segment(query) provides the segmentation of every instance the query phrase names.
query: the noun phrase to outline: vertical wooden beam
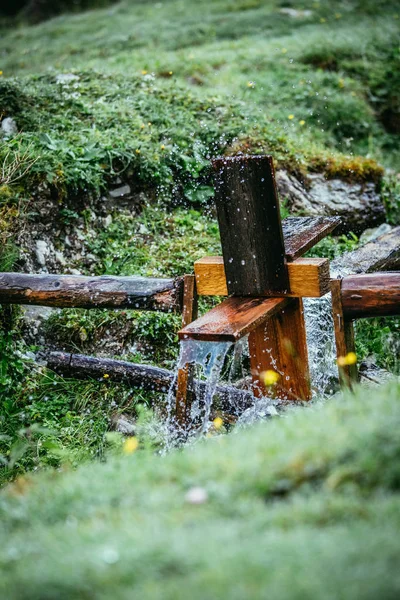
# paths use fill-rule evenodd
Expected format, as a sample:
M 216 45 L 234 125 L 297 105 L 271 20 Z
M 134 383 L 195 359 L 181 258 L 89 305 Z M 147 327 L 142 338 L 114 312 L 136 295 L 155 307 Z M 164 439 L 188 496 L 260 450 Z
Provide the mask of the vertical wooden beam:
M 228 293 L 238 296 L 272 296 L 276 293 L 286 294 L 289 290 L 289 281 L 285 261 L 285 251 L 272 156 L 238 156 L 215 159 L 212 164 L 216 172 L 215 181 L 215 196 L 227 283 Z
M 292 400 L 309 400 L 311 396 L 311 391 L 305 326 L 302 301 L 299 297 L 291 301 L 279 314 L 272 317 L 265 323 L 249 334 L 249 344 L 251 368 L 253 378 L 254 394 L 259 397 L 271 393 L 271 388 L 264 384 L 262 373 L 269 370 L 275 371 L 281 376 L 274 389 L 274 394 L 283 399 Z
M 176 397 L 176 409 L 175 418 L 178 425 L 184 430 L 186 429 L 192 400 L 193 390 L 194 369 L 194 365 L 187 364 L 178 369 Z M 198 314 L 198 297 L 196 287 L 196 280 L 194 275 L 184 275 L 183 301 L 182 320 L 183 328 L 196 319 Z
M 352 320 L 345 320 L 342 302 L 342 279 L 335 279 L 331 281 L 332 309 L 336 347 L 337 360 L 347 356 L 351 352 L 355 352 L 354 330 Z M 352 387 L 352 384 L 358 380 L 358 372 L 356 364 L 339 366 L 339 379 L 342 387 Z

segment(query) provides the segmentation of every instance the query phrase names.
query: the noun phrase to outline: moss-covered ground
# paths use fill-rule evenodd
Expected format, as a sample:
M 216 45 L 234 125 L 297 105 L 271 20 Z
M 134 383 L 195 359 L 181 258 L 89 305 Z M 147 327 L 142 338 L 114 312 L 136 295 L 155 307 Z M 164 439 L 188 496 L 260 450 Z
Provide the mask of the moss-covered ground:
M 0 270 L 20 269 L 24 248 L 18 248 L 19 232 L 32 229 L 41 219 L 42 195 L 57 208 L 57 229 L 80 229 L 87 251 L 95 257 L 90 265 L 78 257 L 68 265 L 83 273 L 169 276 L 191 271 L 193 261 L 201 255 L 219 253 L 218 230 L 212 208 L 209 158 L 223 152 L 271 152 L 280 165 L 299 175 L 315 170 L 352 180 L 374 180 L 382 190 L 391 224 L 399 222 L 398 138 L 399 108 L 399 10 L 396 2 L 357 1 L 303 2 L 298 16 L 288 15 L 287 8 L 300 9 L 291 2 L 249 0 L 187 1 L 168 0 L 164 2 L 127 1 L 79 14 L 63 15 L 40 24 L 2 23 L 0 42 L 0 116 L 15 118 L 19 134 L 0 142 Z M 135 415 L 138 403 L 150 407 L 155 398 L 120 386 L 61 380 L 29 361 L 29 351 L 41 348 L 27 346 L 22 337 L 19 316 L 3 308 L 0 367 L 0 451 L 7 468 L 1 470 L 1 480 L 13 478 L 24 470 L 108 455 L 107 431 L 116 412 Z M 46 336 L 56 345 L 89 352 L 110 331 L 123 331 L 127 359 L 171 367 L 176 357 L 178 320 L 165 315 L 67 310 L 49 319 Z M 129 184 L 134 193 L 143 193 L 146 200 L 134 213 L 110 205 L 111 222 L 92 221 L 97 199 L 118 181 Z M 358 351 L 360 358 L 374 353 L 379 364 L 392 368 L 396 361 L 387 349 L 387 336 L 398 330 L 398 321 L 358 329 Z M 358 243 L 351 236 L 325 242 L 318 251 L 329 258 Z M 62 250 L 62 235 L 54 235 L 55 248 Z M 392 170 L 383 174 L 382 165 Z
M 140 446 L 132 455 L 110 458 L 106 464 L 91 464 L 72 471 L 66 469 L 20 478 L 0 493 L 0 595 L 8 600 L 80 599 L 177 598 L 310 598 L 314 599 L 397 598 L 400 591 L 398 529 L 400 525 L 400 387 L 394 383 L 389 387 L 339 396 L 326 403 L 293 410 L 290 415 L 229 435 L 219 435 L 162 458 Z

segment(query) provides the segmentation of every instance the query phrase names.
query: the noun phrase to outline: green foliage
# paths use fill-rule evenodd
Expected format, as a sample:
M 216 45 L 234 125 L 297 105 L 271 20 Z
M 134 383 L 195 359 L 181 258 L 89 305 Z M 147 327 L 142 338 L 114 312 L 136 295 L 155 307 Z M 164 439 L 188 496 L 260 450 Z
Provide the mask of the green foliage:
M 342 235 L 337 237 L 329 236 L 322 240 L 306 253 L 306 257 L 320 257 L 332 260 L 340 256 L 345 252 L 352 251 L 356 249 L 359 243 L 357 236 L 353 233 L 348 233 L 350 234 Z
M 58 472 L 20 478 L 0 494 L 0 532 L 3 542 L 0 549 L 0 593 L 9 599 L 78 598 L 186 598 L 188 588 L 192 598 L 265 597 L 266 588 L 275 599 L 299 598 L 328 599 L 339 590 L 344 598 L 396 597 L 400 582 L 396 566 L 399 556 L 398 529 L 400 525 L 400 445 L 398 430 L 400 423 L 399 385 L 395 383 L 382 389 L 341 396 L 327 403 L 296 409 L 284 419 L 276 419 L 230 436 L 222 435 L 162 458 L 141 448 L 133 455 L 79 468 L 74 472 Z M 188 491 L 197 485 L 206 491 L 203 504 L 191 504 L 187 498 Z
M 393 174 L 384 178 L 382 188 L 382 196 L 385 206 L 388 222 L 394 225 L 400 225 L 400 179 L 398 175 L 397 176 Z
M 359 359 L 367 359 L 371 360 L 380 367 L 398 374 L 400 373 L 400 317 L 394 317 L 392 318 L 377 318 L 360 320 L 356 322 L 356 352 Z

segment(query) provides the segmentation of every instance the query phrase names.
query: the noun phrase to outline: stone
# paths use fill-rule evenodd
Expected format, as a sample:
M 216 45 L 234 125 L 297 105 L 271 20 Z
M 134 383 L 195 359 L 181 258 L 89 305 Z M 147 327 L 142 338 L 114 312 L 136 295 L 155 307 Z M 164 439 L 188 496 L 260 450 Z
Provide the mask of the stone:
M 360 183 L 356 182 L 350 183 L 340 179 L 326 179 L 323 174 L 309 174 L 304 186 L 297 178 L 283 170 L 278 170 L 276 174 L 277 187 L 281 198 L 286 200 L 291 213 L 314 216 L 342 216 L 342 224 L 335 229 L 335 234 L 349 232 L 360 233 L 367 228 L 379 226 L 385 219 L 385 211 L 382 199 L 376 189 L 376 185 L 372 182 Z
M 7 138 L 15 135 L 19 132 L 18 131 L 17 125 L 14 119 L 10 117 L 7 117 L 2 120 L 1 125 L 1 132 L 2 136 Z
M 125 415 L 118 415 L 116 419 L 114 420 L 114 424 L 115 430 L 125 435 L 131 435 L 135 434 L 136 424 L 134 420 Z
M 108 214 L 102 221 L 105 228 L 108 228 L 112 223 L 112 215 L 110 214 Z
M 129 185 L 124 185 L 122 186 L 117 188 L 113 190 L 110 190 L 109 193 L 110 197 L 114 199 L 120 198 L 131 194 L 131 189 Z
M 58 251 L 55 252 L 55 257 L 57 261 L 58 262 L 63 266 L 64 266 L 68 263 L 67 262 L 62 252 Z
M 46 265 L 46 261 L 48 258 L 50 253 L 50 249 L 49 246 L 46 241 L 42 240 L 37 240 L 36 242 L 35 253 L 36 259 L 40 266 L 45 267 Z
M 383 223 L 378 227 L 365 230 L 359 239 L 360 243 L 363 244 L 373 240 L 391 231 L 393 227 L 387 223 Z
M 400 269 L 400 226 L 391 228 L 389 232 L 382 235 L 377 238 L 370 241 L 353 251 L 345 253 L 331 262 L 331 277 L 342 277 L 346 275 L 361 273 L 369 273 L 379 271 L 392 271 Z

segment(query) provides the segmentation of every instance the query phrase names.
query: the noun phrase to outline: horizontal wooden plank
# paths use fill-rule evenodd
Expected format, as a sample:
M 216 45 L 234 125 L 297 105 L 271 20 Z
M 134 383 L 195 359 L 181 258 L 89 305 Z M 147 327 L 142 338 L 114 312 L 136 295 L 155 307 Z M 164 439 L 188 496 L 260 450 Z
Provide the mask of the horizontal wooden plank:
M 341 292 L 343 311 L 345 319 L 352 319 L 382 316 L 387 316 L 400 315 L 400 272 L 380 272 L 371 274 L 361 274 L 345 277 L 342 281 Z
M 284 308 L 292 300 L 287 298 L 261 298 L 239 297 L 230 297 L 198 319 L 181 330 L 178 334 L 181 341 L 191 339 L 207 341 L 228 341 L 235 342 L 247 334 L 263 322 L 268 318 Z
M 320 297 L 329 292 L 330 277 L 329 266 L 329 260 L 321 258 L 300 258 L 292 262 L 287 264 L 290 286 L 290 293 L 285 296 L 294 297 Z M 226 296 L 228 293 L 223 258 L 218 256 L 209 256 L 201 259 L 195 262 L 194 267 L 196 277 L 197 291 L 199 295 L 215 295 Z M 274 294 L 274 296 L 280 296 L 280 294 Z
M 135 277 L 103 276 L 93 277 L 65 275 L 32 274 L 12 273 L 0 273 L 0 304 L 17 304 L 83 308 L 126 308 L 146 310 L 156 310 L 166 312 L 180 310 L 182 303 L 182 279 L 166 279 Z
M 335 229 L 340 224 L 340 217 L 289 217 L 283 220 L 282 225 L 284 240 L 286 260 L 292 261 L 301 256 Z

